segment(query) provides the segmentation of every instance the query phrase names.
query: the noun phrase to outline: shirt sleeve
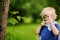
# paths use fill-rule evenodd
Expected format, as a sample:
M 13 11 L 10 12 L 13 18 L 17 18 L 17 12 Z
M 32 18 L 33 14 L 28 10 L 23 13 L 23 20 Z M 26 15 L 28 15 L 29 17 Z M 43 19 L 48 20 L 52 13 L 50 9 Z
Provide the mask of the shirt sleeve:
M 55 21 L 54 24 L 59 31 L 60 31 L 60 24 L 59 26 L 58 22 Z
M 59 31 L 60 29 L 60 28 L 59 24 L 55 24 L 56 27 Z

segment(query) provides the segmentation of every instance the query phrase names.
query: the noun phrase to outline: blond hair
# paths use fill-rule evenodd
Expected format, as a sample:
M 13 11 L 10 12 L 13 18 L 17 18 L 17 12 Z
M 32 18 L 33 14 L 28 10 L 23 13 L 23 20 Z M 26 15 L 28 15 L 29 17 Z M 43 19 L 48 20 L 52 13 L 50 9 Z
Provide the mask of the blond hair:
M 42 19 L 44 15 L 51 15 L 55 21 L 56 17 L 57 19 L 56 10 L 52 7 L 47 7 L 43 9 L 40 15 L 41 15 Z

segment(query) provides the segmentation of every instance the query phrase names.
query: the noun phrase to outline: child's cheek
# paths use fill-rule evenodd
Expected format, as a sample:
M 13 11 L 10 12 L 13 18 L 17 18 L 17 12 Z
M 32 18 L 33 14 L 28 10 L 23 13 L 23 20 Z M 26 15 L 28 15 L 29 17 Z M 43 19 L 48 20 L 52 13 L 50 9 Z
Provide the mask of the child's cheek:
M 54 20 L 54 15 L 51 15 L 51 19 Z
M 53 21 L 54 20 L 54 16 L 51 16 L 51 20 Z

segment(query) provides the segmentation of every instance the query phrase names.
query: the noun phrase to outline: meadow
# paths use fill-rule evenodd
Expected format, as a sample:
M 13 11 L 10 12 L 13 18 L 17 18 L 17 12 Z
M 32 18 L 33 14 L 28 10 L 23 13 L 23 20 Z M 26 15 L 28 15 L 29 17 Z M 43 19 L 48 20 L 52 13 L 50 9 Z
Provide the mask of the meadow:
M 19 25 L 13 25 L 15 26 L 11 25 L 8 25 L 6 31 L 6 40 L 37 40 L 37 37 L 34 33 L 35 28 L 39 25 L 37 24 L 21 24 Z
M 6 36 L 5 40 L 37 40 L 37 38 L 38 36 L 34 34 L 35 28 L 40 24 L 38 23 L 34 23 L 36 24 L 31 23 L 33 24 L 22 24 L 12 25 L 8 25 L 6 31 Z M 60 24 L 60 21 L 57 22 Z

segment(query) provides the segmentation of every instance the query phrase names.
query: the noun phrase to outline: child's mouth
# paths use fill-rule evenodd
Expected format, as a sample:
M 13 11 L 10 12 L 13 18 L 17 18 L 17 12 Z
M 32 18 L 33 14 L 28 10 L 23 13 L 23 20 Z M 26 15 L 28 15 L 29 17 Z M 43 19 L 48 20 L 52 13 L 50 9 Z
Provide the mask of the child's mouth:
M 44 21 L 48 21 L 48 18 L 45 18 Z
M 48 20 L 43 20 L 46 21 Z

